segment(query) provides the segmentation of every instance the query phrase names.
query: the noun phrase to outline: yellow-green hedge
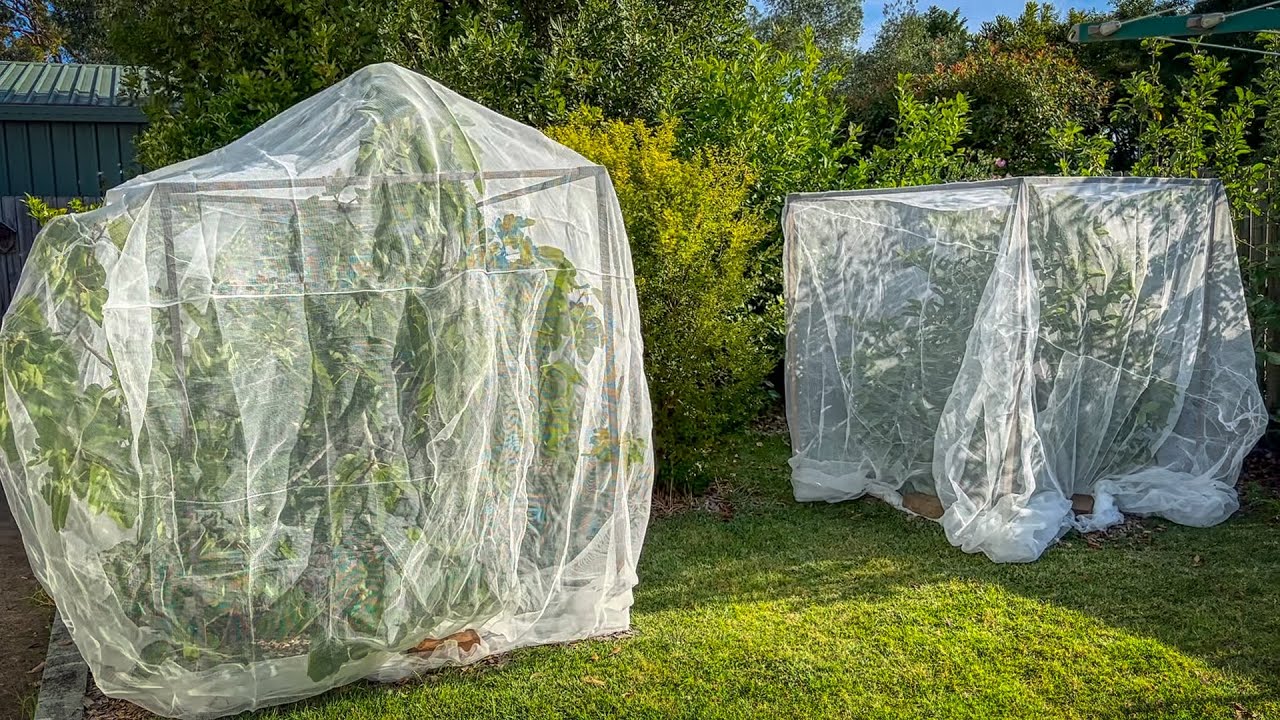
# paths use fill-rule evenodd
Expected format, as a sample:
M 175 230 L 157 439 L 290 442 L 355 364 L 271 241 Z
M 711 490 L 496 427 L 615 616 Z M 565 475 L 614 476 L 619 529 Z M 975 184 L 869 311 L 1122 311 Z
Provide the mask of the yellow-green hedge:
M 760 214 L 746 206 L 753 179 L 746 163 L 704 152 L 686 160 L 677 156 L 675 128 L 671 122 L 651 128 L 640 122 L 603 121 L 598 111 L 582 110 L 571 116 L 565 124 L 548 129 L 547 134 L 608 168 L 619 199 L 633 254 L 645 346 L 645 363 L 652 397 L 659 478 L 669 484 L 689 484 L 707 481 L 701 459 L 723 433 L 747 421 L 758 411 L 765 398 L 764 381 L 776 362 L 764 340 L 768 318 L 748 308 L 758 286 L 749 269 L 770 228 Z

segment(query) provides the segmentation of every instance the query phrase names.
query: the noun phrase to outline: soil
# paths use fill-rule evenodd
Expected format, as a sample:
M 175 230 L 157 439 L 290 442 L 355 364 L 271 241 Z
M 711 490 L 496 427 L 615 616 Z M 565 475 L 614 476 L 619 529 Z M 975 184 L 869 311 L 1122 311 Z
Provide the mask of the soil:
M 1257 448 L 1247 457 L 1244 463 L 1238 488 L 1240 492 L 1242 509 L 1246 512 L 1262 514 L 1273 521 L 1280 522 L 1280 447 L 1268 446 L 1264 441 L 1264 445 Z
M 787 423 L 785 407 L 782 403 L 778 402 L 766 409 L 751 425 L 752 429 L 759 434 L 768 435 L 786 435 L 790 432 Z
M 0 675 L 0 720 L 26 720 L 34 710 L 40 677 L 47 650 L 53 607 L 35 579 L 28 563 L 20 534 L 11 514 L 7 501 L 0 496 L 0 579 L 0 629 L 0 661 L 5 669 Z
M 124 700 L 107 698 L 91 680 L 86 697 L 84 720 L 158 720 L 159 717 L 140 707 Z
M 934 520 L 940 519 L 945 511 L 940 501 L 935 495 L 913 492 L 905 492 L 902 497 L 902 503 L 904 508 L 917 515 Z

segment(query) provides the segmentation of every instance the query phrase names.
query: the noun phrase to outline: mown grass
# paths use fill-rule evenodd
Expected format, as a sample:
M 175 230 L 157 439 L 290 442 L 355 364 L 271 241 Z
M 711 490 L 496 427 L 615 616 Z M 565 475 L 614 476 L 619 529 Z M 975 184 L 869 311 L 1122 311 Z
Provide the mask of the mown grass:
M 255 713 L 260 720 L 365 720 L 388 718 L 985 718 L 1280 718 L 1280 527 L 1261 516 L 1244 515 L 1214 529 L 1190 529 L 1152 520 L 1096 547 L 1074 535 L 1031 565 L 998 565 L 952 548 L 939 527 L 871 501 L 805 506 L 790 501 L 785 438 L 751 436 L 728 443 L 718 464 L 735 491 L 733 515 L 691 512 L 653 521 L 644 552 L 633 617 L 634 637 L 520 651 L 497 663 L 436 674 L 404 687 L 354 685 L 302 704 Z

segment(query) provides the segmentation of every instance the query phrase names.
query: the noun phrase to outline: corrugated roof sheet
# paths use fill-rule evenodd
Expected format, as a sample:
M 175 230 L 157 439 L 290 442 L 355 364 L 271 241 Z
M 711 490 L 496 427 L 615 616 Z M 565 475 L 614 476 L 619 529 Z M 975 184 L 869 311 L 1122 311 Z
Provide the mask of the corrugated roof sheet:
M 2 61 L 0 65 L 0 117 L 38 116 L 42 119 L 92 120 L 99 118 L 109 121 L 119 121 L 129 118 L 141 120 L 141 113 L 123 93 L 124 67 L 115 65 L 18 62 Z
M 0 103 L 10 103 L 52 105 L 101 106 L 132 105 L 121 93 L 125 70 L 123 66 L 112 65 L 15 62 L 0 62 Z

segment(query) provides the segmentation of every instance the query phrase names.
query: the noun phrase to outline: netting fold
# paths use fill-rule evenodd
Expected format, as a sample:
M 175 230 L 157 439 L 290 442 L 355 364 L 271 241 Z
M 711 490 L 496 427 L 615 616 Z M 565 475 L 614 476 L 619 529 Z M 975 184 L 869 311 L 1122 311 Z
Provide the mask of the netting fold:
M 626 629 L 652 484 L 649 413 L 631 259 L 615 195 L 605 170 L 542 135 L 395 65 L 367 67 L 216 152 L 142 176 L 111 191 L 103 208 L 53 220 L 37 238 L 0 335 L 3 369 L 0 474 L 36 573 L 56 603 L 102 690 L 168 716 L 213 717 L 303 698 L 362 677 L 391 677 L 533 644 L 564 641 Z
M 1223 521 L 1238 508 L 1235 485 L 1243 458 L 1265 430 L 1266 416 L 1257 384 L 1253 348 L 1227 200 L 1218 181 L 1138 178 L 1023 178 L 980 183 L 791 196 L 785 212 L 788 416 L 793 444 L 793 483 L 797 500 L 839 501 L 868 494 L 939 519 L 953 545 L 1003 561 L 1032 561 L 1072 526 L 1091 531 L 1118 523 L 1124 513 L 1158 515 L 1185 525 L 1206 526 Z

